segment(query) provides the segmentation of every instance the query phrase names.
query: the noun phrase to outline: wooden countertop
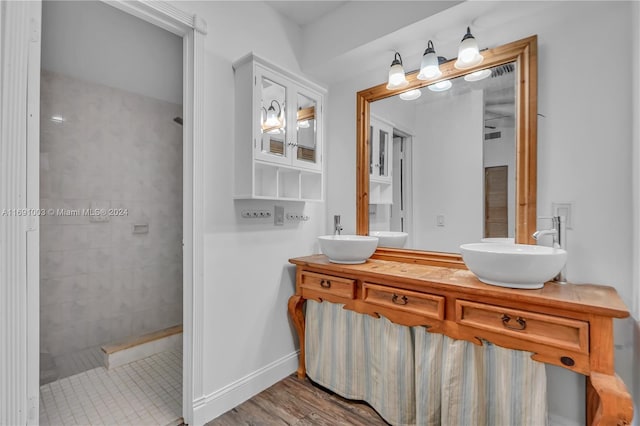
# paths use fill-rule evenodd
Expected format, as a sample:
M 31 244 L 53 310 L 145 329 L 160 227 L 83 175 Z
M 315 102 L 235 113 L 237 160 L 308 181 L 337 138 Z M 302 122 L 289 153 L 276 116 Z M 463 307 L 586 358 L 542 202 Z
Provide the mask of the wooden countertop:
M 403 282 L 409 282 L 417 288 L 439 289 L 449 291 L 455 290 L 463 294 L 503 298 L 513 301 L 518 301 L 579 312 L 616 318 L 624 318 L 629 316 L 629 311 L 613 287 L 589 284 L 560 284 L 548 281 L 543 288 L 534 290 L 511 289 L 484 284 L 469 270 L 374 259 L 369 259 L 364 264 L 348 265 L 331 263 L 325 255 L 318 254 L 290 259 L 290 263 L 300 266 L 320 269 L 337 274 L 353 274 L 374 280 L 381 280 L 393 284 L 394 279 L 401 278 Z

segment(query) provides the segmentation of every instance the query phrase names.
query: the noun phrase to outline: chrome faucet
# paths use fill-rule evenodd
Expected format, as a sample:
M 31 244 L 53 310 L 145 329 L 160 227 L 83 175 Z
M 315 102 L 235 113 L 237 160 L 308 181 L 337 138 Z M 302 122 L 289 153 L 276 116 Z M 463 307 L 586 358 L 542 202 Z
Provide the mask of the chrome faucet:
M 553 228 L 545 230 L 539 230 L 533 233 L 532 237 L 536 240 L 545 235 L 553 235 L 553 247 L 564 249 L 565 247 L 566 224 L 566 220 L 564 216 L 554 216 L 552 217 L 540 217 L 537 219 L 551 219 Z M 554 281 L 561 283 L 566 283 L 566 266 L 562 268 L 562 269 L 554 279 Z
M 343 229 L 343 228 L 340 223 L 340 215 L 334 215 L 334 235 L 340 235 L 340 234 Z

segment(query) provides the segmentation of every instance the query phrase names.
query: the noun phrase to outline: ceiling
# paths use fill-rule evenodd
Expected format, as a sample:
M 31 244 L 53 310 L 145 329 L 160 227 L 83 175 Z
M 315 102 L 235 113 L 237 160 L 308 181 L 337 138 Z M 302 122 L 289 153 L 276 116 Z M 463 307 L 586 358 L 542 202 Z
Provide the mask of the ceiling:
M 332 1 L 334 0 L 322 1 L 305 0 L 303 1 L 266 1 L 267 4 L 284 16 L 301 27 L 313 22 L 347 3 L 347 1 Z

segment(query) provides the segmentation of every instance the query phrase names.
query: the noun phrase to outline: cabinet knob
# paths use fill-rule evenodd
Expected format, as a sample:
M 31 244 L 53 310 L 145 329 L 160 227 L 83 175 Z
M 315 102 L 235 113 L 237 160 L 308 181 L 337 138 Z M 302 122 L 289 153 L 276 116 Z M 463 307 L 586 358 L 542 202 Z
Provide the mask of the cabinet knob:
M 331 282 L 330 280 L 326 280 L 322 279 L 320 283 L 320 286 L 324 288 L 331 288 Z

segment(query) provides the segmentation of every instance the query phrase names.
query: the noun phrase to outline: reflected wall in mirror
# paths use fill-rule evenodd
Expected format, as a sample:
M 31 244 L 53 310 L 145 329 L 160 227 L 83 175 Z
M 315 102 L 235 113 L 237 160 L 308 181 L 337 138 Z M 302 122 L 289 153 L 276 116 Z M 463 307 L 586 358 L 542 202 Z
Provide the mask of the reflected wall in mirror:
M 299 93 L 297 95 L 297 122 L 296 126 L 297 136 L 297 146 L 296 155 L 298 160 L 316 162 L 316 121 L 315 117 L 316 101 Z
M 357 98 L 357 232 L 364 235 L 375 231 L 396 231 L 409 233 L 404 249 L 378 249 L 375 257 L 426 263 L 435 262 L 464 267 L 458 252 L 460 244 L 477 241 L 483 238 L 506 238 L 527 244 L 533 243 L 531 235 L 535 230 L 536 206 L 537 49 L 536 35 L 522 40 L 482 52 L 485 59 L 481 65 L 463 71 L 453 68 L 453 60 L 440 65 L 444 75 L 431 81 L 417 81 L 416 72 L 407 75 L 410 85 L 402 90 L 388 91 L 384 84 L 359 92 Z M 404 101 L 397 95 L 417 89 L 421 92 L 420 98 Z M 432 91 L 428 86 L 449 80 L 452 86 L 446 91 Z M 381 175 L 382 169 L 389 175 Z
M 403 100 L 399 95 L 370 103 L 370 150 L 369 231 L 391 231 L 409 233 L 405 248 L 443 252 L 457 252 L 459 245 L 487 238 L 515 238 L 515 162 L 516 64 L 512 62 L 487 69 L 483 79 L 466 76 L 448 80 L 452 84 L 446 91 L 432 91 L 427 87 L 419 89 L 421 96 L 413 100 Z

